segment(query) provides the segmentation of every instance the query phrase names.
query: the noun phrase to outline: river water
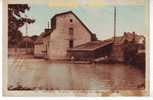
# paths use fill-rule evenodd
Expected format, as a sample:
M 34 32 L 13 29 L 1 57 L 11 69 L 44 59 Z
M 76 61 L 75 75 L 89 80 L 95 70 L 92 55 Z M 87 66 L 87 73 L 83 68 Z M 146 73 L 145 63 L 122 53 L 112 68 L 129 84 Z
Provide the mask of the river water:
M 106 90 L 119 89 L 121 90 L 142 89 L 141 85 L 144 84 L 145 78 L 144 79 L 144 74 L 140 69 L 136 68 L 133 66 L 122 64 L 82 64 L 62 63 L 55 63 L 51 62 L 41 59 L 33 59 L 35 58 L 25 59 L 21 58 L 17 59 L 12 57 L 9 57 L 8 62 L 8 86 L 11 90 L 19 86 L 21 86 L 25 88 L 28 88 L 40 90 Z

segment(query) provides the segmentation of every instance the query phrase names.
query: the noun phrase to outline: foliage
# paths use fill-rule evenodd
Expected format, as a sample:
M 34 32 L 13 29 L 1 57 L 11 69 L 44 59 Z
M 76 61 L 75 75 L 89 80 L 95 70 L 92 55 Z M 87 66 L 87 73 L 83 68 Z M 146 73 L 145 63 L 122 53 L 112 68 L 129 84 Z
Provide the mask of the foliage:
M 39 36 L 35 35 L 34 35 L 30 37 L 33 41 L 36 41 Z
M 30 10 L 30 7 L 26 4 L 9 4 L 8 7 L 8 43 L 10 47 L 10 45 L 13 46 L 17 45 L 17 44 L 22 38 L 22 34 L 19 30 L 19 28 L 23 26 L 25 23 L 26 22 L 29 24 L 36 22 L 34 21 L 36 20 L 32 19 L 21 16 L 24 12 L 25 13 L 26 10 Z
M 132 42 L 126 42 L 124 45 L 124 59 L 126 63 L 131 63 L 132 62 L 134 57 L 136 56 L 137 50 L 138 48 L 136 44 Z
M 32 37 L 23 37 L 23 39 L 18 43 L 18 47 L 21 48 L 33 48 L 34 46 L 34 41 L 30 38 Z

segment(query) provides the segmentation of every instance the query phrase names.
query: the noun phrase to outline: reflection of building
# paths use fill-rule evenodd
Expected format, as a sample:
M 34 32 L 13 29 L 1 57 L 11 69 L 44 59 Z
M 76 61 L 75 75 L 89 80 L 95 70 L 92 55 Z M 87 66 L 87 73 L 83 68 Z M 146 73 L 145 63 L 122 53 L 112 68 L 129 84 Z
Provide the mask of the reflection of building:
M 75 47 L 82 44 L 96 40 L 96 36 L 85 26 L 82 22 L 73 12 L 69 11 L 70 12 L 59 13 L 61 14 L 56 14 L 51 20 L 51 27 L 52 29 L 48 32 L 44 32 L 41 37 L 42 37 L 43 45 L 43 51 L 40 53 L 43 53 L 45 56 L 46 57 L 50 59 L 67 59 L 69 57 L 67 53 L 67 50 L 71 48 Z M 37 48 L 35 51 L 37 52 Z M 37 42 L 36 43 L 37 45 Z

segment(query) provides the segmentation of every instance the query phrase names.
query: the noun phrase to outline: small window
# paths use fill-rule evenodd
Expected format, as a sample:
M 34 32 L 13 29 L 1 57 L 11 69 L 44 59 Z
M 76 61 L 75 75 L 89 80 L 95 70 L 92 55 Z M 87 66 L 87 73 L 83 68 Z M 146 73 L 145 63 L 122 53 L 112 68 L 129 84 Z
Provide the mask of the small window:
M 69 28 L 69 34 L 72 35 L 73 35 L 74 30 L 72 29 L 74 28 Z
M 71 18 L 70 20 L 71 24 L 73 21 Z
M 73 28 L 69 28 L 69 36 L 72 41 L 73 38 Z
M 73 48 L 73 40 L 69 40 L 69 48 Z

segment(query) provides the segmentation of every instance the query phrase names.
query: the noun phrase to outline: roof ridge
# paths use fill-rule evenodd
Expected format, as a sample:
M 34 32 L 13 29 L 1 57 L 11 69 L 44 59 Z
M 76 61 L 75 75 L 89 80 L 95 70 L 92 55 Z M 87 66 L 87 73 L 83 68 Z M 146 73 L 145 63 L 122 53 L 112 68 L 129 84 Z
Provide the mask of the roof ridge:
M 89 33 L 91 36 L 91 40 L 93 41 L 98 39 L 96 38 L 95 40 L 94 37 L 95 34 L 90 31 L 89 29 L 80 19 L 73 11 L 67 11 L 65 12 L 56 14 L 51 18 L 53 19 L 58 16 L 65 14 L 72 13 L 76 18 L 83 26 Z

